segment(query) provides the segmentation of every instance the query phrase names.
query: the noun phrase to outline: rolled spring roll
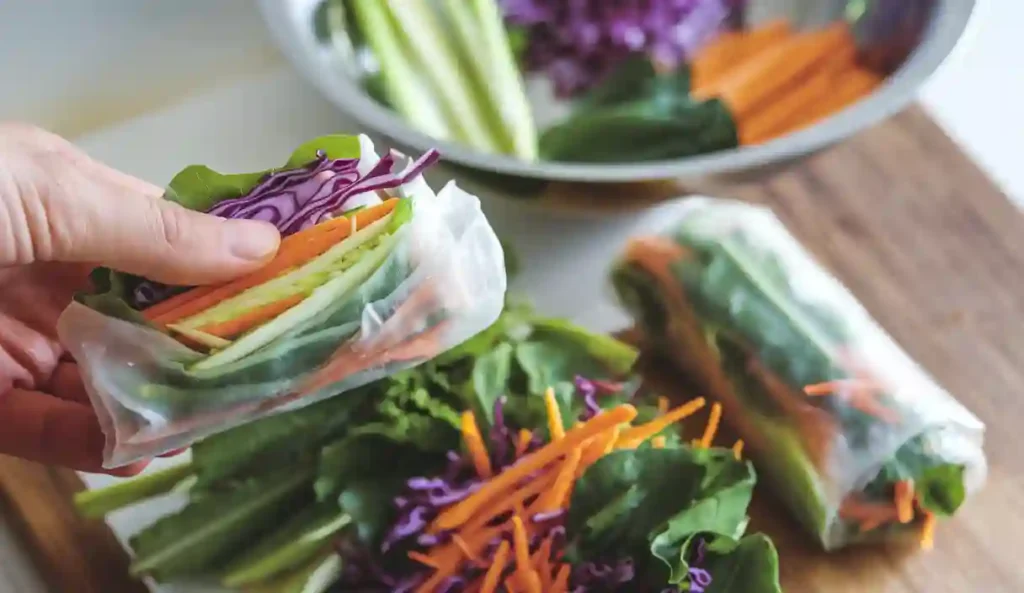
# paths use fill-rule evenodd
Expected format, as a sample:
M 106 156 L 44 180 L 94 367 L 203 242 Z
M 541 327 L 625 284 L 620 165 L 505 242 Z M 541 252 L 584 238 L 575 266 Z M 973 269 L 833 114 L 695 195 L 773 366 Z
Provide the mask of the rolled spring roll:
M 840 283 L 815 262 L 768 209 L 736 202 L 692 197 L 671 233 L 633 239 L 612 272 L 612 282 L 622 303 L 630 310 L 650 347 L 667 356 L 724 404 L 725 417 L 746 443 L 763 479 L 775 490 L 797 520 L 829 551 L 854 543 L 917 535 L 929 547 L 937 518 L 952 516 L 985 479 L 986 463 L 982 448 L 984 425 L 913 362 Z

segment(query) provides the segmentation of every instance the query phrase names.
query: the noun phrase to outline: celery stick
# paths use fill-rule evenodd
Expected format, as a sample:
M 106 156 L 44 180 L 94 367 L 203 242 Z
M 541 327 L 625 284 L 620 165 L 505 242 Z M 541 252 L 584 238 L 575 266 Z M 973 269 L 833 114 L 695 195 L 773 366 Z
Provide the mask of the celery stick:
M 190 463 L 189 462 L 120 482 L 104 488 L 79 492 L 74 497 L 74 504 L 78 513 L 85 517 L 92 518 L 101 517 L 113 511 L 171 491 L 174 487 L 193 475 L 193 469 Z
M 455 132 L 462 141 L 480 150 L 491 152 L 500 152 L 501 146 L 487 122 L 485 113 L 475 95 L 471 81 L 467 78 L 465 65 L 461 63 L 430 3 L 422 0 L 401 3 L 390 0 L 387 4 L 396 22 L 408 41 L 408 46 L 418 54 L 422 68 L 445 107 Z
M 538 152 L 538 140 L 536 126 L 526 93 L 523 79 L 516 63 L 504 24 L 502 13 L 495 0 L 446 0 L 449 15 L 455 27 L 459 48 L 472 68 L 479 87 L 497 125 L 497 131 L 504 150 L 526 160 L 536 160 Z
M 453 134 L 439 105 L 433 101 L 433 96 L 429 88 L 425 88 L 425 82 L 422 76 L 422 68 L 415 66 L 403 46 L 400 33 L 383 2 L 376 0 L 368 2 L 362 1 L 349 2 L 356 23 L 378 62 L 387 98 L 393 108 L 411 124 L 424 133 L 442 140 L 452 139 Z

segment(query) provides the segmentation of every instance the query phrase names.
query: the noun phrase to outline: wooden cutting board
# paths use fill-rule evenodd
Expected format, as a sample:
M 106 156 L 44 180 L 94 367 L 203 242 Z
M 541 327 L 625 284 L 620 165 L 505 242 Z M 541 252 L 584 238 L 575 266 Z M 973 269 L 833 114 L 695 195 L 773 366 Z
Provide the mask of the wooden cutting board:
M 1024 529 L 1024 463 L 1016 433 L 1019 418 L 1024 418 L 1024 398 L 1017 395 L 1024 381 L 1024 217 L 919 108 L 913 108 L 843 144 L 754 183 L 708 183 L 686 188 L 723 197 L 735 197 L 771 205 L 798 237 L 858 295 L 862 302 L 911 354 L 988 424 L 986 447 L 991 465 L 989 482 L 956 519 L 940 525 L 936 549 L 928 554 L 902 549 L 861 548 L 828 556 L 816 550 L 763 492 L 755 503 L 755 528 L 769 532 L 780 546 L 784 589 L 789 593 L 942 593 L 1024 591 L 1024 570 L 1016 558 L 1016 538 Z M 69 494 L 82 486 L 75 475 L 0 457 L 0 494 L 53 590 L 81 593 L 131 593 L 145 589 L 126 575 L 126 556 L 103 524 L 78 520 L 69 504 Z M 680 192 L 677 186 L 654 188 L 652 195 Z

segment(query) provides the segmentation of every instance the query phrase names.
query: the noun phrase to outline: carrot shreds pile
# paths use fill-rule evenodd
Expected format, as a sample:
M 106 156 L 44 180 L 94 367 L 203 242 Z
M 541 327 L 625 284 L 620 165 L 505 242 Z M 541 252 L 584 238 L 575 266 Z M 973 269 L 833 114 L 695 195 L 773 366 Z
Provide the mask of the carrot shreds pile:
M 473 412 L 465 412 L 461 419 L 464 454 L 453 459 L 466 477 L 455 484 L 448 478 L 416 478 L 409 485 L 423 500 L 442 500 L 426 518 L 410 507 L 410 500 L 402 496 L 406 518 L 385 541 L 384 550 L 415 535 L 415 545 L 406 557 L 420 567 L 413 580 L 405 584 L 403 590 L 425 593 L 441 589 L 483 593 L 511 591 L 526 593 L 568 593 L 573 572 L 562 556 L 566 543 L 563 522 L 577 480 L 598 460 L 620 448 L 635 448 L 649 442 L 651 447 L 666 447 L 667 439 L 661 432 L 707 405 L 702 397 L 672 408 L 666 398 L 658 399 L 658 414 L 652 419 L 636 425 L 637 409 L 631 404 L 622 404 L 590 414 L 567 431 L 553 389 L 544 393 L 549 439 L 542 443 L 528 430 L 510 431 L 503 425 L 502 399 L 495 408 L 495 426 L 486 442 Z M 700 444 L 709 446 L 716 433 L 722 408 L 716 403 Z
M 806 395 L 813 397 L 835 395 L 852 407 L 887 423 L 897 423 L 900 419 L 899 414 L 879 402 L 877 397 L 884 391 L 878 383 L 870 380 L 854 379 L 843 379 L 805 386 L 803 390 Z
M 857 63 L 857 47 L 847 24 L 838 22 L 818 31 L 796 32 L 785 20 L 774 20 L 749 30 L 725 33 L 697 54 L 691 62 L 693 97 L 698 100 L 721 99 L 728 107 L 736 123 L 741 145 L 760 144 L 816 123 L 866 96 L 882 83 L 882 77 Z

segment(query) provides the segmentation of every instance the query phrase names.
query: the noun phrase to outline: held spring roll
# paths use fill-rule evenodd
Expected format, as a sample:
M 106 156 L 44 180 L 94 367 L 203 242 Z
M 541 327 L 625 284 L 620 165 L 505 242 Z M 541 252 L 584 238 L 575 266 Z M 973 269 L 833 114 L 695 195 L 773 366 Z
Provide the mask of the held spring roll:
M 691 197 L 681 220 L 665 235 L 633 239 L 611 273 L 617 295 L 634 316 L 650 347 L 667 356 L 724 404 L 726 418 L 748 445 L 762 476 L 825 549 L 834 550 L 849 544 L 915 535 L 929 548 L 938 518 L 951 516 L 984 480 L 983 424 L 914 363 L 837 280 L 820 267 L 768 209 L 730 201 Z
M 222 217 L 267 220 L 283 235 L 278 254 L 264 267 L 244 277 L 214 286 L 186 287 L 166 286 L 101 268 L 93 273 L 94 290 L 78 296 L 59 321 L 59 334 L 79 365 L 106 436 L 105 465 L 112 467 L 188 445 L 201 438 L 269 414 L 305 406 L 433 358 L 489 326 L 502 311 L 506 282 L 502 248 L 475 198 L 451 184 L 435 195 L 421 175 L 438 157 L 433 150 L 415 161 L 393 152 L 379 158 L 367 137 L 325 136 L 300 147 L 283 168 L 251 174 L 224 175 L 200 166 L 189 167 L 173 179 L 164 197 L 186 207 Z

